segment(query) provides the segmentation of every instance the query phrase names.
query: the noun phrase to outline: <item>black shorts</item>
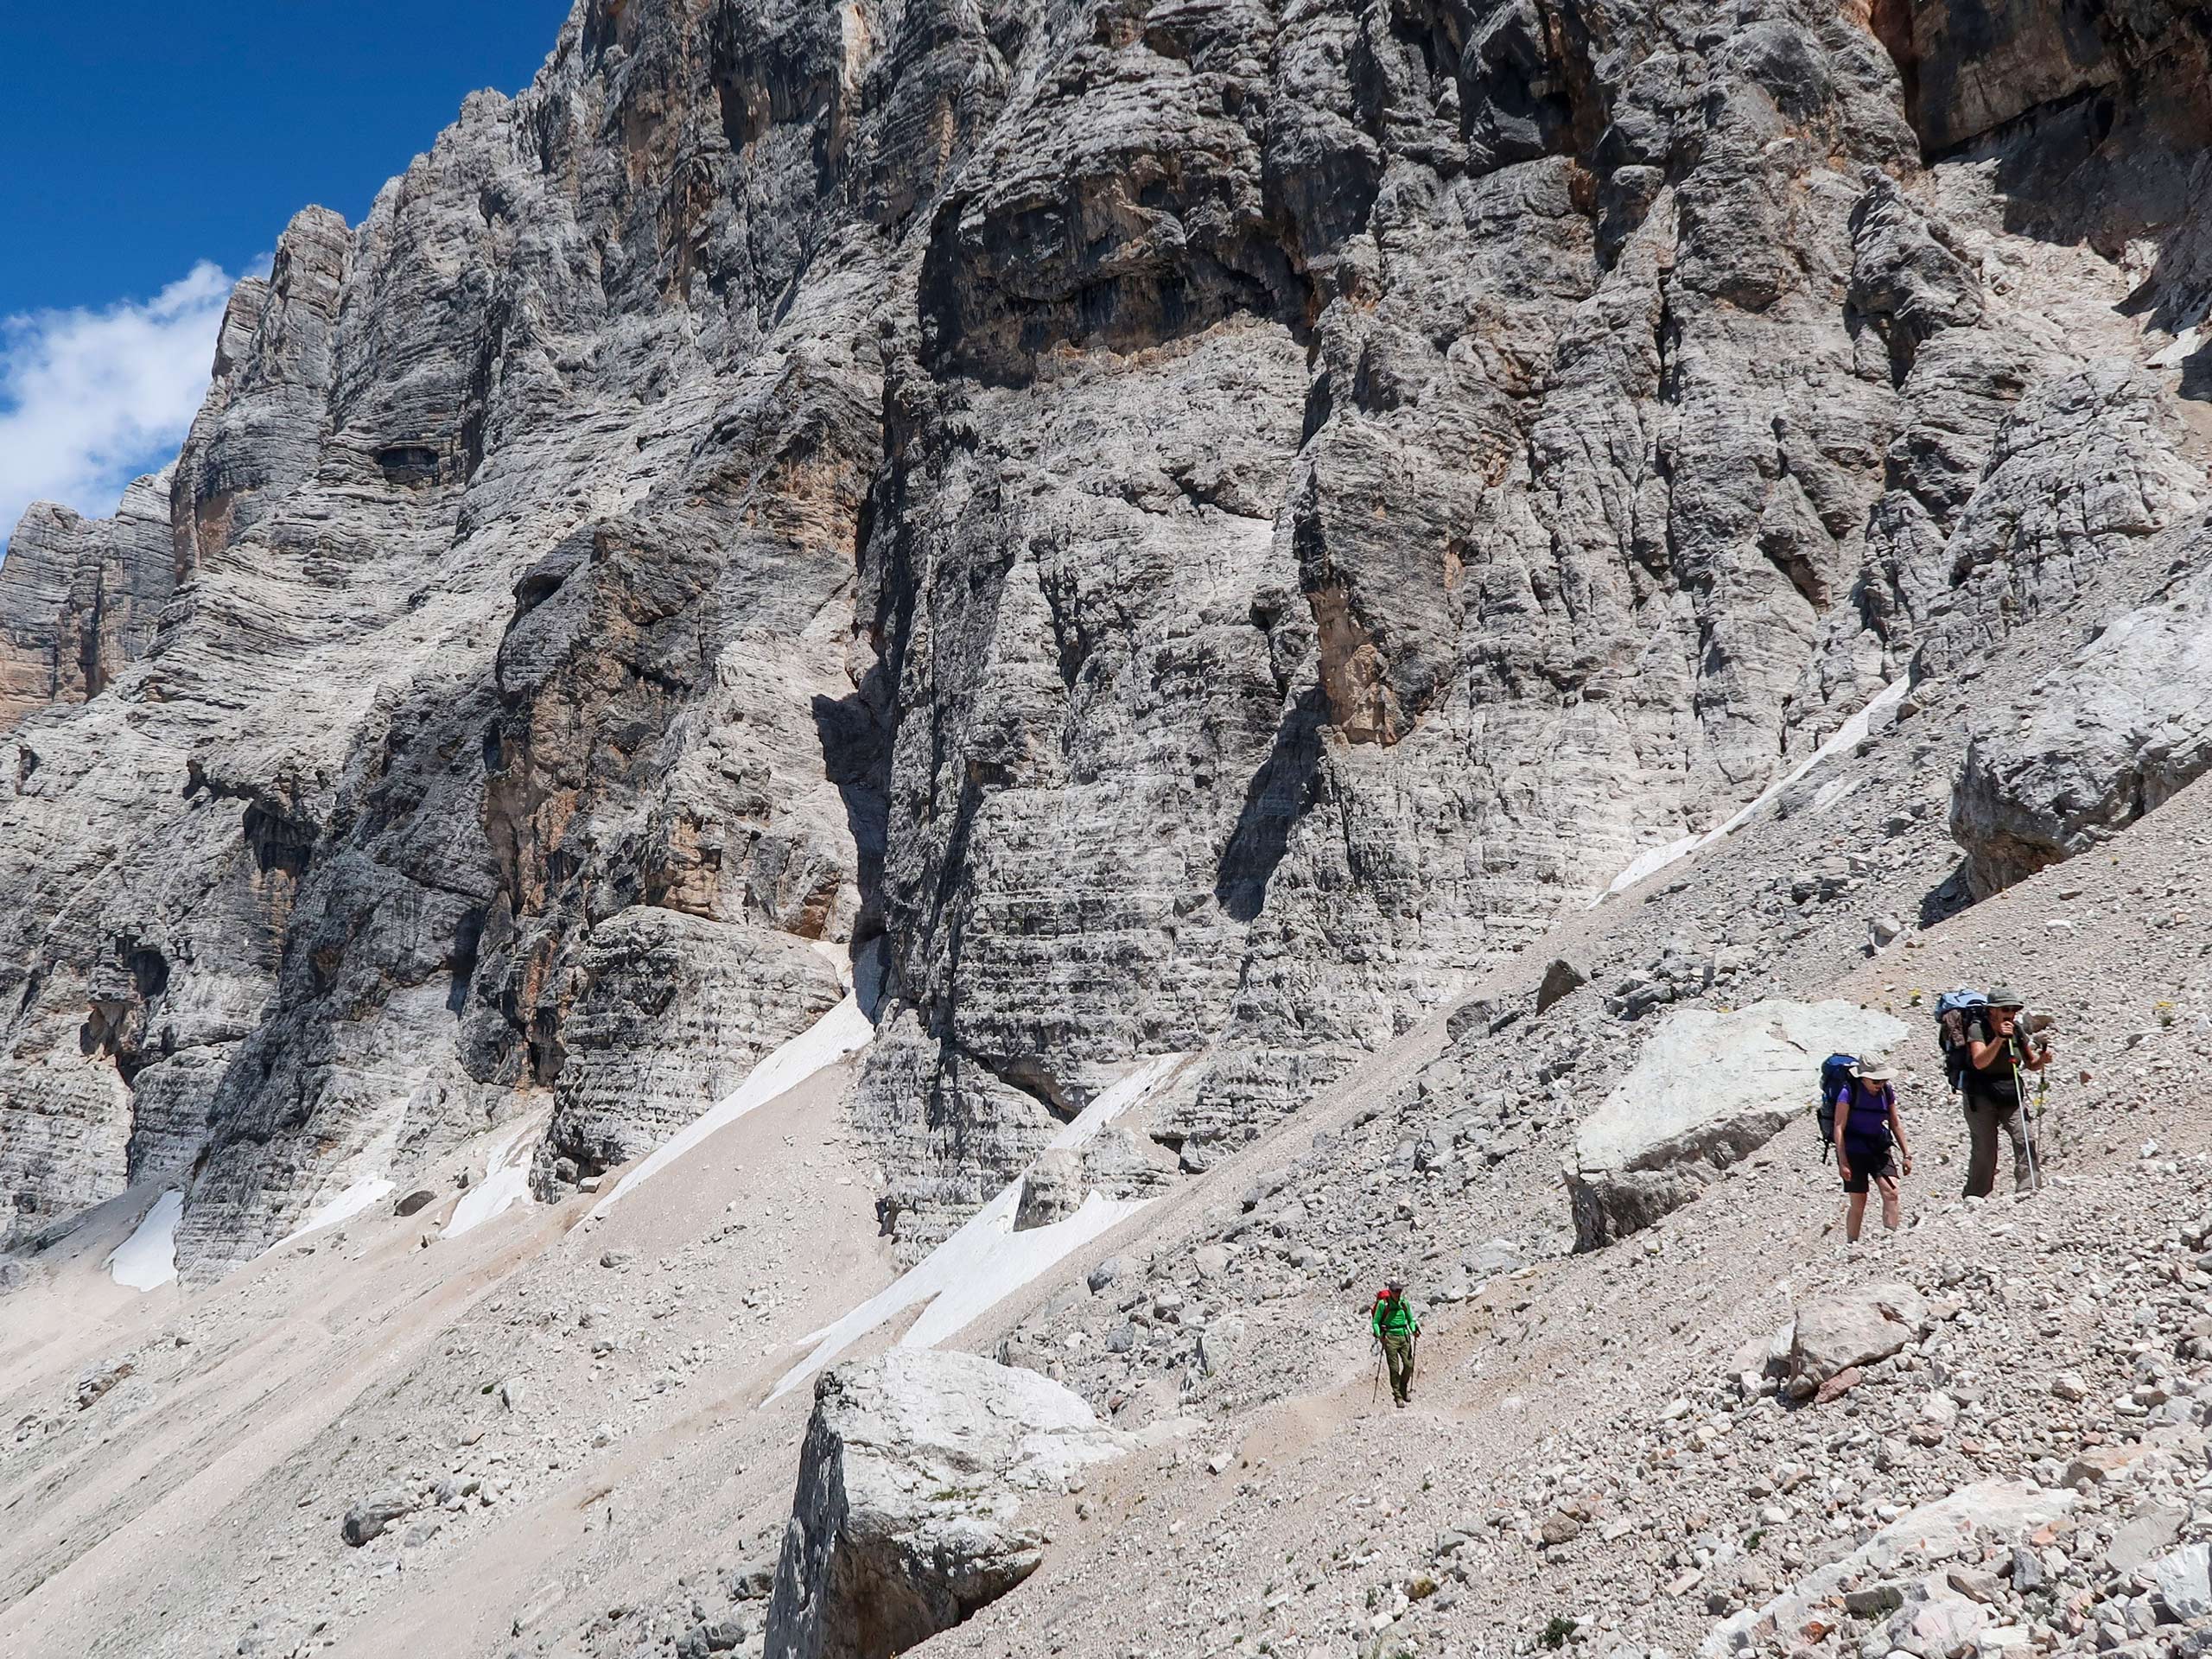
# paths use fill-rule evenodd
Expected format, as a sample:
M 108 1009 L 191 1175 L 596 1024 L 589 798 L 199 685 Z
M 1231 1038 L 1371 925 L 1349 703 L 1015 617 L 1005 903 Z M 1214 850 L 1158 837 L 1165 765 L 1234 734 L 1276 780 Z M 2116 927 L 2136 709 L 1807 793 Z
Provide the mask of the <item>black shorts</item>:
M 1850 1177 L 1843 1182 L 1846 1193 L 1866 1194 L 1871 1183 L 1892 1174 L 1893 1144 L 1887 1138 L 1876 1141 L 1861 1141 L 1847 1137 L 1843 1144 L 1844 1161 L 1850 1166 Z

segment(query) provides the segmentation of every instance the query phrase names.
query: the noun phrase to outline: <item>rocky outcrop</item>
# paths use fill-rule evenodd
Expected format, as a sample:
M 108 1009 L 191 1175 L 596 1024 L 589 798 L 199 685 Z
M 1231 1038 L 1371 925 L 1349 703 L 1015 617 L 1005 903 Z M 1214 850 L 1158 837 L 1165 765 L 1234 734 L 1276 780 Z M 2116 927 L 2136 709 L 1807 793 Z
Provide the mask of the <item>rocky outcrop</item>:
M 2175 563 L 2188 571 L 2145 605 L 2127 612 L 2098 629 L 2095 638 L 2055 672 L 2024 708 L 1993 710 L 1974 727 L 1961 758 L 1949 805 L 1951 834 L 1968 853 L 1968 878 L 1977 896 L 1986 895 L 2113 836 L 2212 768 L 2212 571 L 2204 560 L 2210 532 L 2202 526 Z
M 1962 675 L 2038 610 L 2086 603 L 2202 505 L 2165 335 L 2179 348 L 2212 262 L 2176 201 L 2204 141 L 2152 73 L 2188 58 L 2183 8 L 2138 7 L 2046 46 L 2026 7 L 1987 22 L 2050 73 L 2012 86 L 2031 100 L 2113 91 L 2109 135 L 1943 90 L 1965 10 L 1560 2 L 1407 11 L 850 7 L 580 0 L 531 87 L 478 97 L 354 226 L 308 209 L 225 315 L 209 396 L 172 471 L 104 528 L 36 514 L 0 585 L 0 696 L 18 755 L 0 774 L 1 1243 L 38 1235 L 143 1173 L 192 1171 L 179 1259 L 202 1275 L 276 1239 L 335 1183 L 407 1168 L 518 1110 L 547 1110 L 540 1190 L 638 1152 L 818 1008 L 830 981 L 798 952 L 883 939 L 889 978 L 856 1111 L 893 1173 L 884 1209 L 910 1252 L 940 1236 L 1136 1058 L 1202 1052 L 1147 1130 L 1197 1171 L 1606 885 L 1637 854 L 1715 826 L 1904 673 Z M 1928 168 L 1930 139 L 1986 141 L 2001 170 Z
M 834 963 L 807 943 L 784 932 L 738 927 L 652 906 L 633 906 L 601 922 L 573 961 L 577 983 L 559 1033 L 563 1052 L 556 1075 L 554 1120 L 538 1154 L 541 1185 L 569 1184 L 643 1154 L 742 1084 L 752 1067 L 778 1044 L 804 1030 L 838 1001 L 844 992 Z
M 1909 1284 L 1888 1283 L 1831 1293 L 1806 1301 L 1797 1308 L 1788 1355 L 1786 1380 L 1793 1394 L 1809 1395 L 1849 1370 L 1886 1358 L 1918 1339 L 1927 1315 L 1927 1302 Z
M 8 541 L 5 562 L 0 563 L 0 732 L 48 705 L 79 702 L 99 693 L 127 664 L 145 654 L 175 580 L 170 525 L 170 475 L 165 473 L 137 480 L 125 491 L 113 518 L 88 520 L 66 508 L 41 503 L 29 510 Z
M 766 1653 L 772 1659 L 888 1659 L 953 1626 L 1025 1580 L 1041 1563 L 1044 1535 L 1020 1520 L 1023 1494 L 1063 1489 L 1089 1466 L 1122 1454 L 1127 1439 L 1099 1425 L 1081 1397 L 1037 1373 L 961 1353 L 897 1350 L 878 1359 L 832 1369 L 820 1378 L 800 1459 L 798 1484 L 767 1615 Z
M 1645 1044 L 1634 1066 L 1578 1130 L 1573 1162 L 1564 1172 L 1580 1249 L 1595 1249 L 1652 1224 L 1794 1122 L 1808 1121 L 1818 1099 L 1821 1062 L 1831 1052 L 1881 1053 L 1906 1035 L 1904 1024 L 1888 1014 L 1837 1000 L 1809 1004 L 1770 999 L 1728 1014 L 1693 1007 L 1669 1014 Z
M 2102 103 L 2101 119 L 2109 127 L 2116 105 L 2152 102 L 2181 108 L 2204 107 L 2203 56 L 2212 29 L 2203 7 L 2186 0 L 2101 0 L 2061 7 L 2037 0 L 1933 0 L 1933 3 L 1889 5 L 1872 5 L 1872 25 L 1898 63 L 1905 110 L 1929 150 L 1945 152 L 2039 117 L 2062 121 L 2080 105 Z
M 826 261 L 846 273 L 783 302 L 808 242 L 839 216 L 806 156 L 767 131 L 734 149 L 717 87 L 740 48 L 689 12 L 579 8 L 537 86 L 517 100 L 482 95 L 355 228 L 310 210 L 285 233 L 268 280 L 241 284 L 225 320 L 210 395 L 177 464 L 168 518 L 181 583 L 156 646 L 77 715 L 29 717 L 0 826 L 0 864 L 17 905 L 3 924 L 10 1057 L 0 1069 L 0 1230 L 22 1237 L 119 1188 L 135 1166 L 196 1169 L 178 1248 L 189 1274 L 211 1272 L 271 1240 L 335 1184 L 402 1166 L 556 1092 L 562 1156 L 632 1151 L 818 1007 L 837 976 L 805 942 L 850 940 L 882 818 L 852 753 L 874 741 L 842 664 L 855 530 L 880 421 L 871 320 L 879 287 L 859 245 Z M 697 919 L 700 948 L 674 951 L 675 983 L 645 985 L 620 968 Z M 664 1019 L 702 1038 L 700 1052 L 655 1067 Z M 613 1090 L 637 1121 L 609 1127 L 597 1103 Z

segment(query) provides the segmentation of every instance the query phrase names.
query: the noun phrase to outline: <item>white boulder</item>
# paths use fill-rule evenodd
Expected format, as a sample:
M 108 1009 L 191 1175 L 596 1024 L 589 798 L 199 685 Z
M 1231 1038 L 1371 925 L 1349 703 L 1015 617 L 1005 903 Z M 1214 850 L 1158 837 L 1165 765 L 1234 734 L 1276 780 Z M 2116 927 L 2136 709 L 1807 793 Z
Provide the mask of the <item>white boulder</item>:
M 2152 1565 L 2151 1576 L 2154 1590 L 2174 1618 L 2189 1621 L 2212 1616 L 2212 1543 L 2198 1541 L 2171 1553 Z
M 1025 1580 L 1042 1561 L 1044 1535 L 1020 1522 L 1022 1493 L 1064 1487 L 1071 1475 L 1128 1449 L 1128 1438 L 1102 1426 L 1079 1395 L 1037 1373 L 963 1353 L 895 1350 L 874 1359 L 831 1369 L 818 1380 L 792 1506 L 766 1619 L 766 1659 L 887 1659 L 963 1620 Z
M 1866 1054 L 1887 1051 L 1907 1035 L 1907 1027 L 1893 1016 L 1839 999 L 1810 1003 L 1770 999 L 1729 1014 L 1694 1007 L 1669 1014 L 1649 1039 L 1634 1067 L 1580 1128 L 1572 1166 L 1565 1171 L 1580 1249 L 1592 1249 L 1641 1230 L 1690 1199 L 1726 1167 L 1747 1156 L 1817 1105 L 1819 1065 L 1832 1052 Z

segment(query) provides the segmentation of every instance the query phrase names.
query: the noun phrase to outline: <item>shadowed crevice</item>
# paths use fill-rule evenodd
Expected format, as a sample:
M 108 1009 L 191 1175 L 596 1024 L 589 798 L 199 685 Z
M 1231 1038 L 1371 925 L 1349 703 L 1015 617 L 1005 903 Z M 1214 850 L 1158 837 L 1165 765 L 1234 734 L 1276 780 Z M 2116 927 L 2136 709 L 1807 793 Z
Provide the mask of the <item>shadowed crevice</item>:
M 1285 853 L 1291 831 L 1318 799 L 1320 779 L 1321 732 L 1328 714 L 1327 698 L 1317 684 L 1300 695 L 1278 728 L 1269 753 L 1249 782 L 1240 816 L 1218 865 L 1214 896 L 1236 920 L 1249 922 L 1263 909 L 1268 881 Z

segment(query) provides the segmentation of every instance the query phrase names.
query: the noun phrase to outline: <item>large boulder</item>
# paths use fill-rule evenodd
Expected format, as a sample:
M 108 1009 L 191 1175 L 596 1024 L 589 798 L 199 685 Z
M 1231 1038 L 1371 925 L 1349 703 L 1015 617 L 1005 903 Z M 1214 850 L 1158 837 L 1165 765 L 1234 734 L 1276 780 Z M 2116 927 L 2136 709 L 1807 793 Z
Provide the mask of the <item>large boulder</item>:
M 1808 1300 L 1797 1310 L 1789 1359 L 1789 1382 L 1793 1393 L 1808 1395 L 1840 1372 L 1888 1357 L 1917 1338 L 1927 1315 L 1926 1301 L 1909 1286 L 1897 1281 L 1834 1292 Z
M 2212 1616 L 2212 1543 L 2199 1541 L 2169 1554 L 2153 1566 L 2151 1575 L 2154 1590 L 2174 1618 L 2190 1620 Z
M 1985 896 L 2114 836 L 2212 768 L 2212 565 L 2171 587 L 2157 602 L 2122 614 L 2040 687 L 2031 702 L 1989 711 L 1967 742 L 1951 798 L 1949 830 L 1968 855 L 1967 877 L 1976 896 Z
M 1907 1034 L 1904 1023 L 1892 1016 L 1837 999 L 1810 1004 L 1772 999 L 1730 1014 L 1692 1007 L 1669 1015 L 1649 1039 L 1636 1065 L 1581 1127 L 1566 1176 L 1580 1249 L 1593 1249 L 1644 1228 L 1693 1198 L 1723 1170 L 1748 1155 L 1817 1103 L 1819 1064 L 1830 1052 L 1870 1053 L 1887 1050 Z
M 409 1494 L 395 1491 L 375 1495 L 355 1503 L 348 1510 L 341 1523 L 341 1535 L 347 1546 L 358 1548 L 383 1535 L 392 1524 L 413 1511 L 416 1505 Z
M 1567 957 L 1559 957 L 1549 963 L 1538 988 L 1535 1011 L 1541 1015 L 1573 992 L 1588 982 L 1589 976 L 1586 969 Z
M 766 1659 L 887 1659 L 961 1622 L 1025 1580 L 1041 1562 L 1044 1535 L 1019 1522 L 1022 1493 L 1064 1487 L 1071 1475 L 1127 1450 L 1127 1438 L 1100 1425 L 1080 1396 L 1040 1375 L 963 1353 L 895 1351 L 872 1360 L 831 1369 L 819 1379 L 766 1623 Z
M 1071 1216 L 1081 1206 L 1087 1187 L 1081 1153 L 1076 1148 L 1054 1148 L 1043 1152 L 1025 1174 L 1014 1224 L 1016 1231 L 1052 1224 Z

